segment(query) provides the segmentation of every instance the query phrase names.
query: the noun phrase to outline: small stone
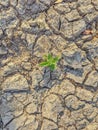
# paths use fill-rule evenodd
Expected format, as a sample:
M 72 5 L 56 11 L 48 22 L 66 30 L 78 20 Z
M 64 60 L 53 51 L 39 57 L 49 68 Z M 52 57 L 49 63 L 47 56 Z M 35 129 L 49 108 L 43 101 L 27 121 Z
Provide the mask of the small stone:
M 26 38 L 28 45 L 28 49 L 32 50 L 32 48 L 35 42 L 36 36 L 35 35 L 27 34 Z
M 78 11 L 77 10 L 73 10 L 69 13 L 65 14 L 66 19 L 70 22 L 77 20 L 78 20 L 82 17 L 80 17 Z
M 72 8 L 72 10 L 77 8 L 77 3 L 73 1 L 73 2 L 68 3 L 68 4 L 70 8 L 71 10 Z
M 87 41 L 88 41 L 92 40 L 93 36 L 90 34 L 88 35 L 84 35 L 82 36 L 82 40 Z
M 51 7 L 48 11 L 47 19 L 48 23 L 52 26 L 55 31 L 58 31 L 59 29 L 59 23 L 60 17 L 58 13 L 52 8 Z
M 47 120 L 44 119 L 41 127 L 41 130 L 54 130 L 58 129 L 58 127 L 54 122 Z
M 73 35 L 76 36 L 80 35 L 86 28 L 86 24 L 84 20 L 80 20 L 73 22 Z
M 98 56 L 98 46 L 96 42 L 86 42 L 88 43 L 84 45 L 84 48 L 88 49 L 87 57 L 91 60 L 94 60 L 96 64 L 97 62 L 96 61 Z M 97 64 L 96 65 L 97 68 Z M 93 45 L 93 43 L 94 43 L 94 44 Z M 92 46 L 89 46 L 90 45 Z
M 39 4 L 35 3 L 32 5 L 32 11 L 31 9 L 32 14 L 36 14 L 40 11 Z
M 93 93 L 87 90 L 81 88 L 77 88 L 76 90 L 76 94 L 79 99 L 82 100 L 89 102 L 91 102 L 93 98 L 94 94 L 93 96 Z
M 34 54 L 38 57 L 42 57 L 47 54 L 50 48 L 51 48 L 51 44 L 52 44 L 48 37 L 44 35 L 40 37 L 37 41 L 35 46 L 34 47 Z M 41 54 L 41 55 L 40 56 L 40 54 Z
M 91 86 L 95 88 L 96 90 L 98 87 L 98 72 L 96 71 L 92 71 L 89 75 L 85 83 L 85 85 Z
M 37 87 L 38 85 L 39 87 L 39 82 L 41 82 L 43 78 L 43 76 L 39 70 L 34 69 L 29 75 L 33 78 L 32 79 L 33 83 L 32 81 L 32 87 L 33 89 Z
M 36 18 L 35 22 L 38 26 L 40 30 L 46 30 L 50 29 L 47 24 L 45 19 L 45 15 L 46 14 L 42 13 Z
M 30 69 L 31 71 L 31 67 L 32 67 L 30 62 L 23 62 L 22 65 L 23 68 L 29 71 Z
M 73 119 L 74 121 L 82 121 L 80 120 L 84 119 L 83 111 L 84 110 L 80 109 L 76 111 L 71 111 L 71 117 L 70 115 L 71 119 Z M 80 122 L 78 122 L 78 123 L 79 123 Z
M 43 87 L 47 86 L 48 82 L 49 84 L 50 78 L 50 71 L 49 71 L 45 73 L 44 76 L 44 81 L 43 79 L 40 83 L 40 86 Z
M 83 102 L 79 101 L 77 97 L 70 95 L 65 98 L 65 103 L 68 108 L 72 110 L 75 109 L 73 110 L 78 110 L 80 108 L 81 110 L 81 106 L 82 107 L 86 104 Z
M 98 11 L 94 11 L 94 12 L 87 14 L 84 18 L 87 23 L 90 23 L 98 18 Z
M 89 5 L 85 6 L 81 4 L 79 8 L 78 9 L 82 16 L 83 15 L 84 15 L 88 13 L 94 12 L 94 7 L 91 5 Z
M 2 65 L 5 65 L 2 70 L 1 72 L 1 76 L 7 76 L 12 74 L 16 72 L 18 72 L 16 71 L 20 68 L 16 67 L 18 66 L 13 63 L 9 61 L 12 59 L 10 58 L 8 59 L 7 59 L 2 62 Z M 7 65 L 6 66 L 6 64 L 7 64 Z
M 96 118 L 97 112 L 97 108 L 92 106 L 93 105 L 87 104 L 85 104 L 85 107 L 83 109 L 83 115 L 85 115 L 88 120 L 94 120 L 95 116 Z
M 77 122 L 76 127 L 78 130 L 84 129 L 89 123 L 86 119 L 85 119 L 82 120 Z M 90 129 L 89 128 L 89 130 L 90 130 Z
M 8 92 L 17 92 L 22 91 L 26 92 L 27 89 L 28 91 L 28 84 L 26 80 L 23 76 L 19 74 L 16 74 L 12 76 L 7 78 L 6 79 L 3 83 L 1 87 L 3 90 L 3 91 Z
M 58 35 L 53 35 L 48 37 L 50 38 L 54 41 L 53 42 L 55 45 L 57 49 L 57 52 L 58 50 L 62 51 L 67 45 L 67 41 L 65 39 Z M 60 56 L 61 58 L 61 53 Z M 58 52 L 58 53 L 59 53 L 60 52 Z
M 68 3 L 61 3 L 54 6 L 54 7 L 59 13 L 64 14 L 70 12 L 71 8 L 70 10 L 69 5 Z
M 60 32 L 66 37 L 70 39 L 71 37 L 72 39 L 72 33 L 73 35 L 72 30 L 72 23 L 70 23 L 63 17 L 59 20 L 61 21 Z M 58 25 L 59 25 L 59 24 L 58 23 Z
M 7 54 L 7 49 L 3 47 L 0 47 L 0 55 L 4 55 Z

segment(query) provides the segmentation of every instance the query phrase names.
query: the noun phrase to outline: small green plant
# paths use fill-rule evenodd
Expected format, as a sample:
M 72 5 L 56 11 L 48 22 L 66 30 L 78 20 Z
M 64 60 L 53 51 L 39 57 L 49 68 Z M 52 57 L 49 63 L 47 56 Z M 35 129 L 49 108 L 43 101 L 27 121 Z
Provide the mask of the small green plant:
M 54 57 L 50 54 L 47 55 L 49 56 L 44 56 L 44 61 L 40 63 L 40 67 L 41 66 L 49 67 L 52 72 L 55 68 L 56 70 L 57 65 L 57 61 L 58 62 L 60 58 L 58 57 Z

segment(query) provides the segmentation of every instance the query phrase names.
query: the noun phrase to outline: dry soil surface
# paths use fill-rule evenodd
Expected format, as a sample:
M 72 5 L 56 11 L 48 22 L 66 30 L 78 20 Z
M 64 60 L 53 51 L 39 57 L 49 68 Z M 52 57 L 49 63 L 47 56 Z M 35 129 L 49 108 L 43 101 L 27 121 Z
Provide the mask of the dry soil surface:
M 98 0 L 31 0 L 0 0 L 0 130 L 98 130 Z M 39 64 L 42 60 L 44 55 L 48 55 L 46 54 L 50 53 L 55 56 L 61 56 L 56 69 L 52 72 L 46 67 L 40 67 Z

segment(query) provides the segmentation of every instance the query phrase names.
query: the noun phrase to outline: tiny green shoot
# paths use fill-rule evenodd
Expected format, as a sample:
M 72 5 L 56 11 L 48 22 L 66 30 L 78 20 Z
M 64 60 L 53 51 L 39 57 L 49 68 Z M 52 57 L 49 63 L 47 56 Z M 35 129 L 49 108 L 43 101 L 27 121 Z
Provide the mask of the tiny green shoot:
M 40 66 L 44 67 L 42 66 L 46 67 L 49 67 L 51 71 L 55 70 L 57 66 L 57 62 L 58 62 L 60 58 L 58 56 L 54 57 L 50 54 L 49 53 L 47 57 L 46 54 L 43 59 L 44 59 L 44 61 L 40 63 Z

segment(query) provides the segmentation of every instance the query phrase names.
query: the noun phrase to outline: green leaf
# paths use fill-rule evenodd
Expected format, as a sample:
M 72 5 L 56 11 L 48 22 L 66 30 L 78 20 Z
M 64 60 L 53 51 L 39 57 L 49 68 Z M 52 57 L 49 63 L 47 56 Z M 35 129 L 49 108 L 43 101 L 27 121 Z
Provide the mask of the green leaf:
M 52 55 L 50 54 L 48 54 L 48 60 L 53 59 Z
M 49 53 L 47 57 L 45 54 L 44 59 L 44 61 L 40 63 L 40 66 L 45 66 L 49 67 L 52 72 L 55 68 L 56 68 L 58 60 L 61 58 L 57 57 L 54 57 L 50 54 Z
M 55 64 L 51 64 L 49 67 L 52 72 L 56 67 Z
M 47 62 L 42 62 L 41 61 L 40 66 L 48 66 L 50 64 Z
M 58 62 L 59 58 L 60 57 L 56 57 L 53 59 L 53 62 L 56 62 L 54 63 Z

